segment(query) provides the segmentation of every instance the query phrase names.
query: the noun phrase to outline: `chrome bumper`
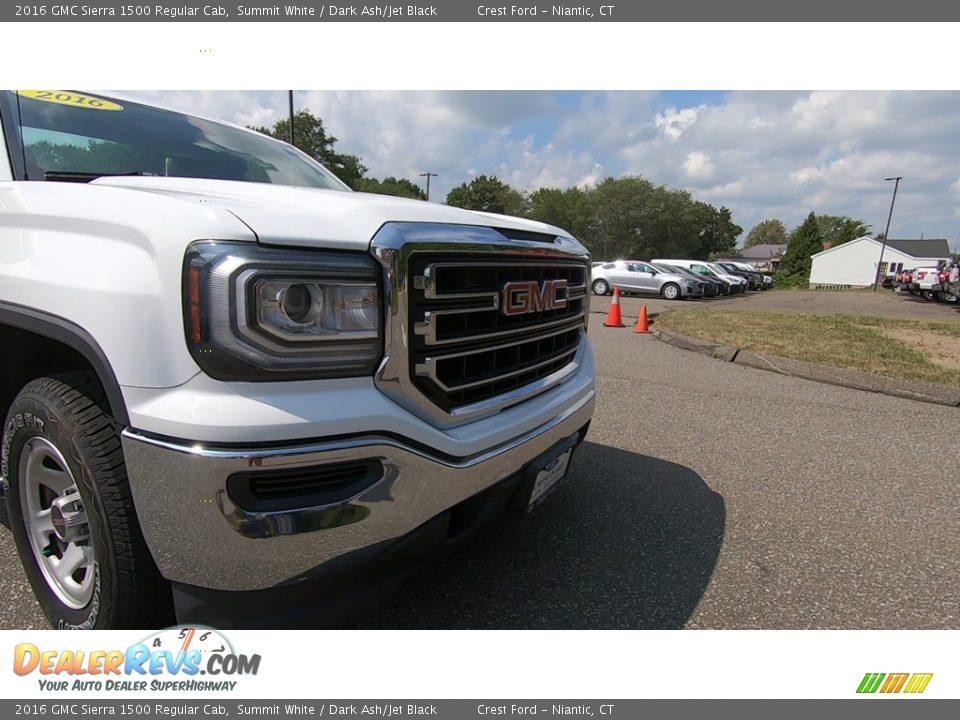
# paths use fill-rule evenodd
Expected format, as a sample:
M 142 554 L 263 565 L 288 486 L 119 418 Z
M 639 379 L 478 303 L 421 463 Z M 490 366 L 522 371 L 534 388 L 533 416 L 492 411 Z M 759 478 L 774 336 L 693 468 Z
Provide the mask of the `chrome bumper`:
M 590 422 L 595 394 L 592 388 L 562 414 L 514 440 L 469 458 L 437 457 L 397 439 L 372 435 L 299 446 L 275 448 L 219 449 L 150 437 L 128 429 L 123 432 L 122 441 L 131 488 L 144 537 L 163 575 L 169 580 L 216 590 L 239 591 L 265 589 L 296 578 L 322 564 L 358 549 L 400 538 L 442 512 L 516 472 L 560 440 L 571 436 Z M 354 498 L 338 505 L 277 513 L 248 514 L 233 504 L 226 492 L 226 479 L 236 473 L 300 468 L 370 459 L 380 460 L 385 470 L 381 480 Z M 318 530 L 300 532 L 305 520 Z

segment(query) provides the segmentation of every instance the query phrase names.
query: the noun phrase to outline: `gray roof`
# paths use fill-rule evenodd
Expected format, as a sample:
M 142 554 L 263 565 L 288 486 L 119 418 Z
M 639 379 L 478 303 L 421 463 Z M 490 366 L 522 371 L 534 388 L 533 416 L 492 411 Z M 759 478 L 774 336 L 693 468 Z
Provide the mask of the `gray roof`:
M 787 244 L 759 244 L 748 248 L 744 248 L 739 256 L 746 259 L 768 259 L 772 257 L 782 257 L 786 250 Z
M 950 257 L 950 253 L 947 239 L 889 239 L 886 245 L 915 258 L 935 258 L 946 259 Z

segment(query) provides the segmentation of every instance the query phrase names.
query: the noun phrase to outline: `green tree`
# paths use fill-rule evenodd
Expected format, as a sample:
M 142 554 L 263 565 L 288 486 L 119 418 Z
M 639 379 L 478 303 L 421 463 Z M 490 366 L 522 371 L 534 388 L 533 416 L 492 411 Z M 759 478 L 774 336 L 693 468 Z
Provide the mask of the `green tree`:
M 326 133 L 322 119 L 305 110 L 301 110 L 294 115 L 294 142 L 295 146 L 322 164 L 353 189 L 368 169 L 357 155 L 339 153 L 334 148 L 337 138 Z M 288 141 L 290 121 L 285 118 L 275 123 L 272 129 L 257 126 L 253 129 L 281 140 Z
M 699 246 L 695 250 L 693 257 L 698 258 L 717 257 L 723 255 L 729 255 L 743 231 L 742 227 L 733 222 L 731 210 L 724 206 L 718 209 L 705 203 L 697 202 L 696 206 L 698 213 L 700 227 L 698 232 Z
M 733 220 L 731 212 L 726 206 L 718 208 L 694 199 L 690 192 L 655 185 L 643 177 L 606 178 L 593 188 L 541 188 L 525 196 L 494 177 L 481 176 L 452 190 L 447 199 L 448 204 L 479 210 L 501 211 L 504 206 L 506 214 L 518 214 L 563 228 L 583 242 L 597 260 L 612 260 L 620 258 L 684 257 L 705 258 L 713 254 L 729 254 L 743 230 Z M 522 207 L 521 213 L 510 207 Z
M 669 256 L 705 258 L 714 253 L 729 253 L 743 229 L 733 221 L 730 210 L 694 200 L 689 192 L 654 185 L 643 177 L 630 176 L 621 178 L 607 178 L 589 192 L 589 219 L 586 232 L 581 238 L 599 259 L 631 258 L 639 259 Z
M 464 183 L 452 189 L 446 197 L 446 204 L 472 210 L 509 215 L 524 216 L 528 214 L 528 201 L 526 195 L 508 185 L 495 176 L 479 175 L 468 183 Z
M 815 215 L 812 211 L 803 223 L 794 230 L 791 234 L 787 249 L 779 266 L 777 274 L 778 281 L 785 285 L 799 285 L 808 283 L 812 263 L 811 256 L 823 249 L 823 241 L 820 227 Z
M 586 239 L 587 246 L 599 259 L 610 260 L 631 257 L 634 253 L 634 248 L 641 248 L 646 244 L 646 216 L 651 208 L 651 199 L 655 189 L 652 183 L 642 178 L 633 176 L 620 178 L 606 178 L 590 192 L 590 214 L 588 235 Z
M 744 247 L 751 247 L 761 244 L 786 244 L 788 240 L 788 232 L 786 226 L 781 220 L 775 218 L 761 221 L 754 226 L 747 235 Z
M 158 152 L 150 148 L 133 146 L 107 141 L 90 141 L 86 144 L 58 143 L 43 140 L 26 146 L 36 163 L 45 170 L 114 174 L 138 172 L 146 172 L 164 175 L 164 157 Z
M 817 220 L 823 242 L 832 246 L 839 245 L 870 234 L 871 226 L 858 219 L 847 216 L 829 215 L 818 215 Z
M 872 226 L 855 219 L 847 219 L 841 228 L 836 237 L 834 244 L 842 244 L 865 236 L 869 236 Z
M 356 191 L 403 197 L 421 200 L 426 200 L 425 193 L 414 183 L 404 178 L 396 178 L 391 176 L 382 180 L 364 177 L 359 178 L 354 187 Z
M 528 202 L 527 217 L 562 228 L 582 240 L 589 231 L 591 205 L 589 193 L 576 187 L 572 187 L 565 190 L 557 188 L 540 188 L 529 195 Z

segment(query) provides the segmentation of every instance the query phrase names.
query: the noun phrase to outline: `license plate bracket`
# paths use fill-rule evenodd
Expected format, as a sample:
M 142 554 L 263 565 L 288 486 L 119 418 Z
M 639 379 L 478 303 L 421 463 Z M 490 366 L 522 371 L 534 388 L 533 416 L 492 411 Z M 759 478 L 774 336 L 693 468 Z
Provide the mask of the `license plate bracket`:
M 529 464 L 525 470 L 526 481 L 523 506 L 526 512 L 532 512 L 557 490 L 567 476 L 574 451 L 580 437 L 576 435 L 551 448 L 551 450 Z

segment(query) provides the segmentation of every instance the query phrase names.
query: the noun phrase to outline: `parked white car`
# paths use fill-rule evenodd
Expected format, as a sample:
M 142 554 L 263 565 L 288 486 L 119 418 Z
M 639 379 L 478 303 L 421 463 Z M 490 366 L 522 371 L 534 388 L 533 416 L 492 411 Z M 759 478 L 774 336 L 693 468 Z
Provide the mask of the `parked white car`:
M 679 259 L 655 259 L 651 261 L 655 264 L 663 263 L 688 269 L 697 274 L 704 275 L 726 282 L 730 288 L 731 292 L 745 292 L 748 286 L 747 281 L 739 276 L 731 275 L 715 264 L 701 260 Z
M 722 278 L 731 282 L 737 288 L 739 292 L 745 292 L 749 289 L 750 285 L 749 281 L 743 277 L 729 272 L 719 264 L 710 262 L 703 263 Z

